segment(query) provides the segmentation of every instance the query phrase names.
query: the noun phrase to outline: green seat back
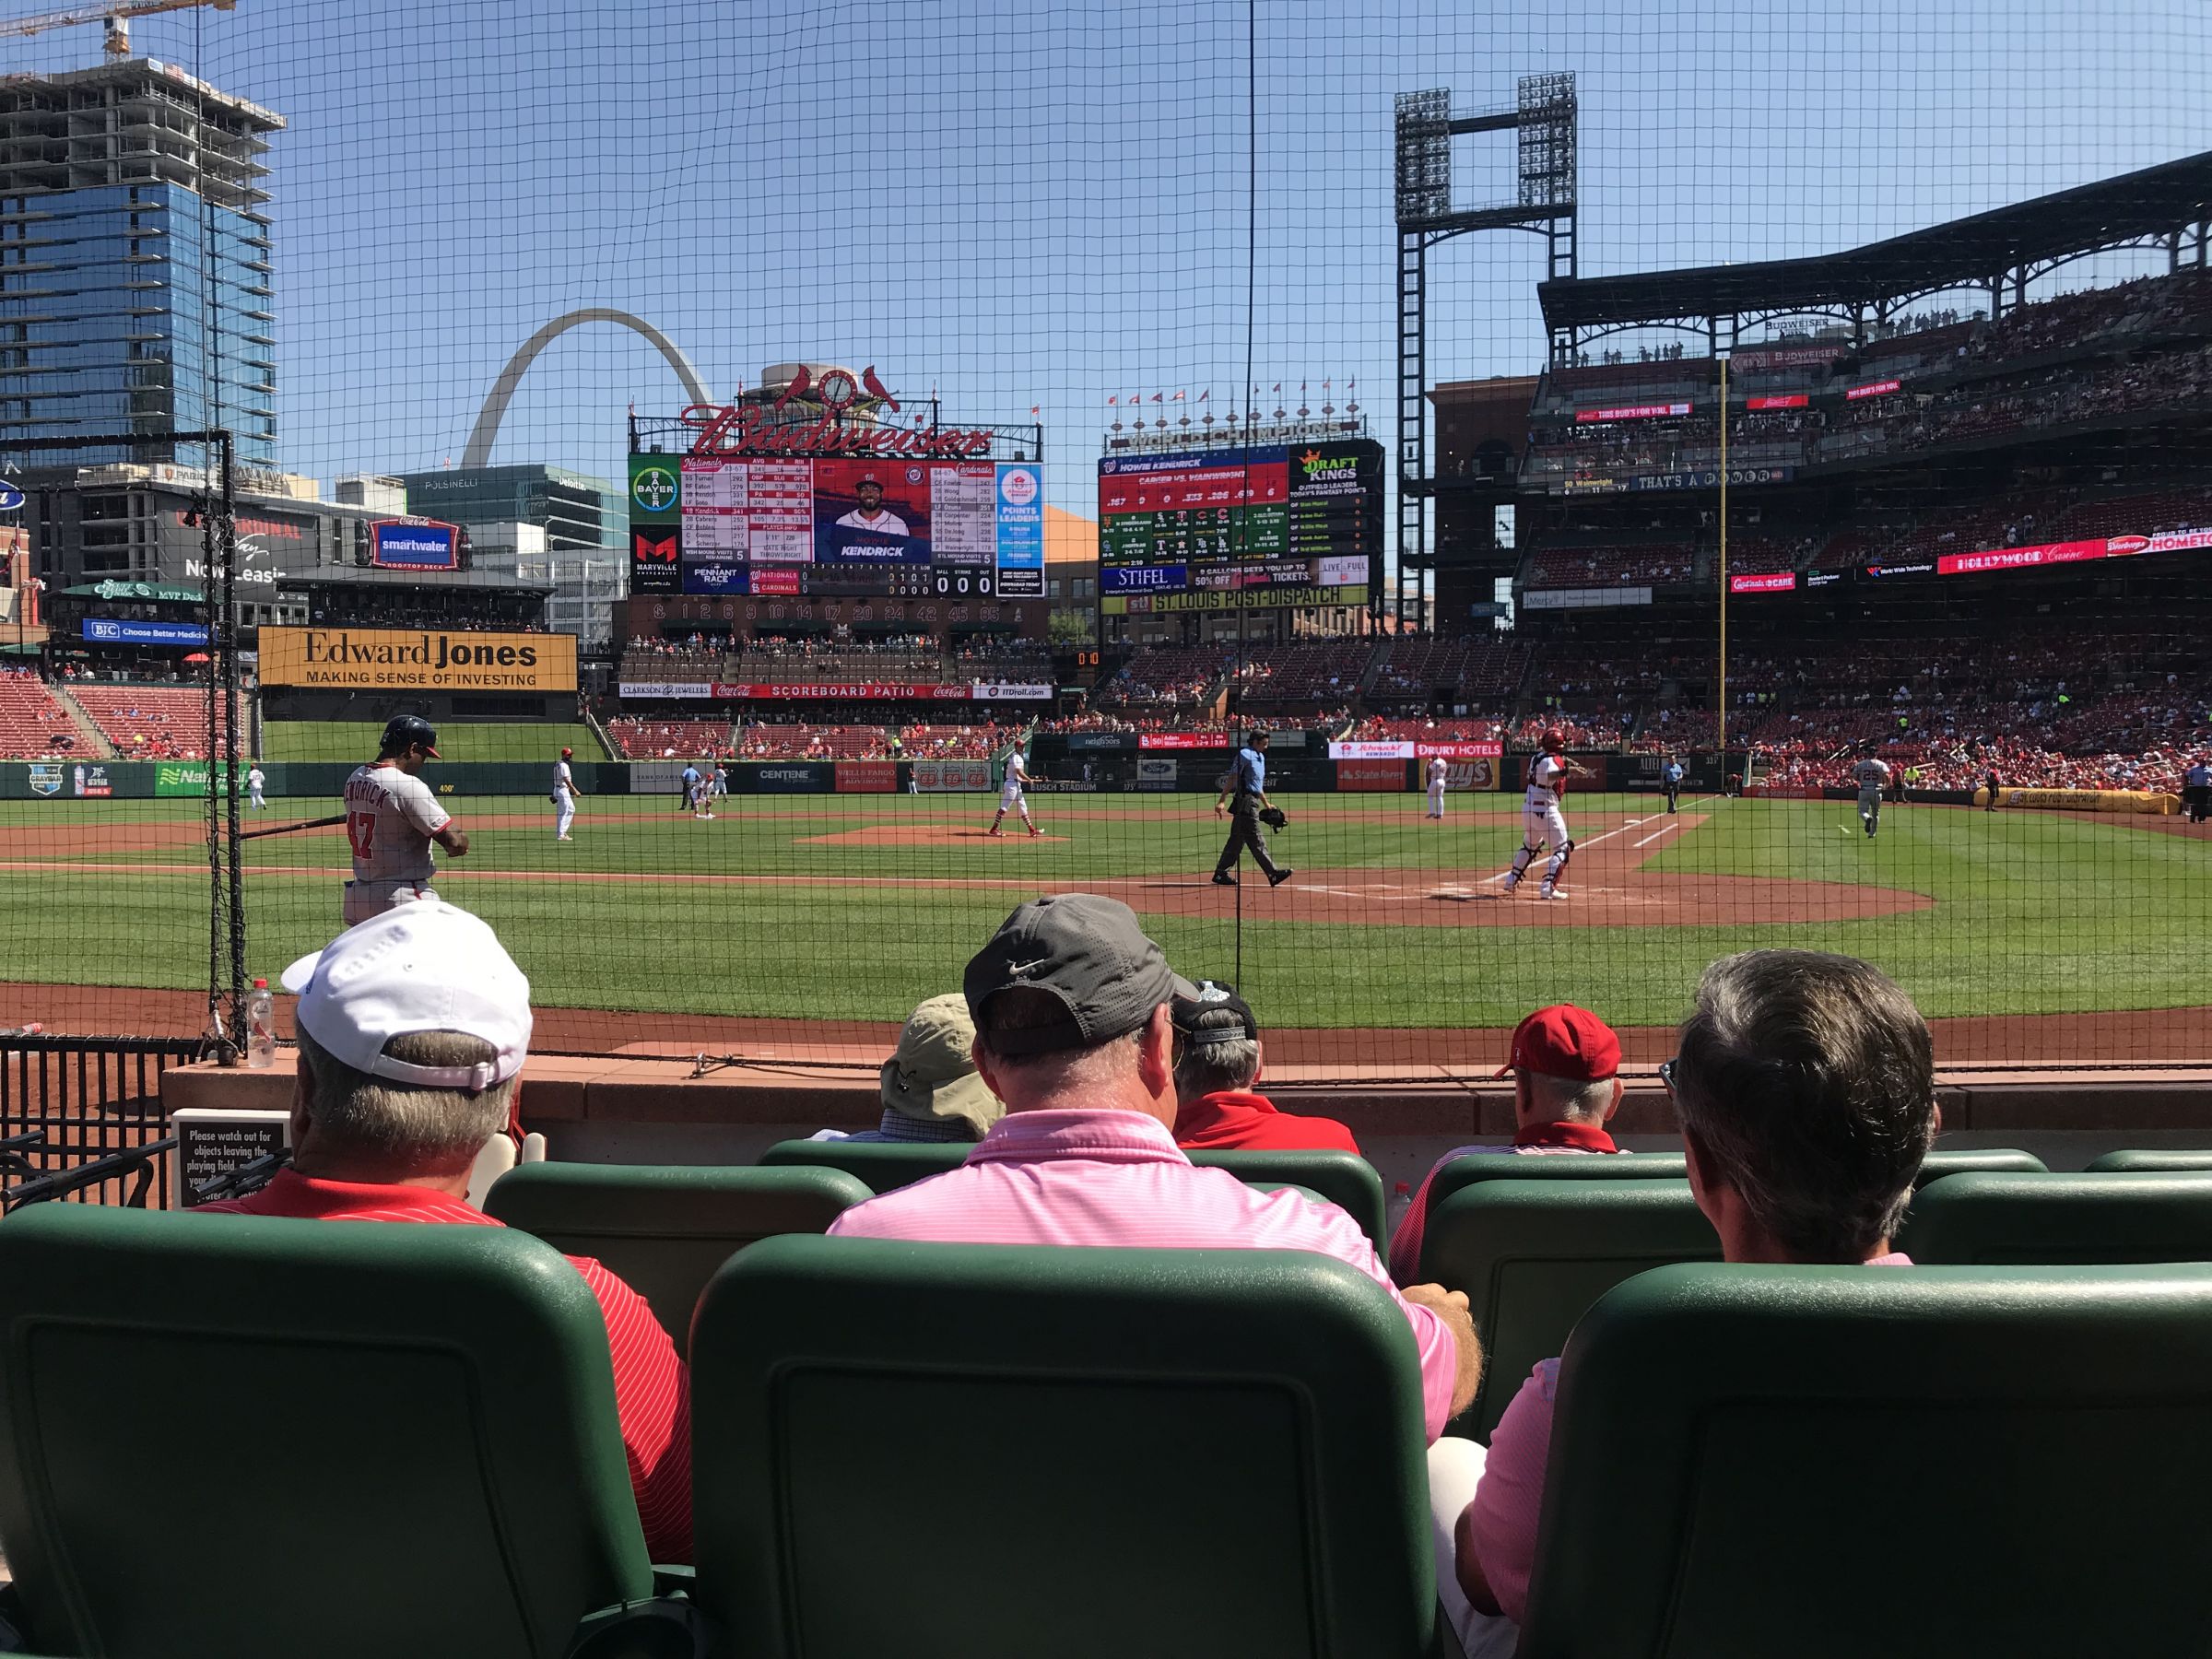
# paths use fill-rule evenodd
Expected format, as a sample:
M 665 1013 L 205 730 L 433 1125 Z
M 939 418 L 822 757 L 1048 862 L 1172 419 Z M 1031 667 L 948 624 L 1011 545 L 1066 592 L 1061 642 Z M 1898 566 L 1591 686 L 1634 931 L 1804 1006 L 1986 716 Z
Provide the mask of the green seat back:
M 2212 1262 L 2212 1172 L 1962 1174 L 1932 1184 L 1916 1195 L 1898 1244 L 1917 1262 L 1970 1265 L 2035 1265 Z
M 761 1154 L 759 1164 L 769 1167 L 814 1166 L 841 1171 L 857 1178 L 876 1195 L 960 1166 L 975 1143 L 923 1143 L 795 1140 L 777 1142 Z
M 1476 1402 L 1453 1423 L 1451 1431 L 1487 1442 L 1497 1421 L 1536 1364 L 1559 1355 L 1579 1317 L 1607 1289 L 1647 1268 L 1668 1263 L 1719 1260 L 1720 1241 L 1694 1203 L 1687 1181 L 1611 1179 L 1588 1182 L 1540 1179 L 1529 1182 L 1486 1180 L 1464 1186 L 1430 1212 L 1421 1255 L 1421 1278 L 1466 1293 L 1486 1359 Z M 1537 1162 L 1613 1163 L 1613 1159 L 1543 1159 Z
M 1915 1190 L 1939 1179 L 1960 1173 L 2041 1173 L 2046 1168 L 2041 1159 L 2022 1150 L 2001 1148 L 1936 1148 L 1927 1152 L 1914 1179 Z
M 1476 1182 L 1493 1180 L 1526 1181 L 1655 1179 L 1679 1181 L 1686 1179 L 1685 1155 L 1677 1153 L 1565 1154 L 1478 1153 L 1450 1159 L 1434 1172 L 1430 1188 L 1430 1214 L 1450 1194 Z
M 870 1196 L 869 1189 L 854 1176 L 828 1168 L 656 1167 L 543 1162 L 520 1166 L 496 1181 L 486 1197 L 486 1212 L 570 1253 L 596 1258 L 646 1299 L 681 1352 L 700 1291 L 728 1255 L 759 1239 L 786 1232 L 822 1232 L 843 1209 Z
M 1193 1165 L 1226 1169 L 1249 1183 L 1263 1187 L 1295 1185 L 1305 1188 L 1350 1213 L 1375 1245 L 1379 1254 L 1387 1253 L 1386 1214 L 1382 1179 L 1372 1165 L 1358 1154 L 1338 1150 L 1193 1150 L 1187 1154 Z
M 1715 1265 L 1663 1267 L 1613 1289 L 1581 1322 L 1563 1358 L 1521 1659 L 1698 1654 L 1702 1659 L 2018 1659 L 2022 1655 L 2199 1653 L 2212 1613 L 2201 1573 L 2183 1568 L 2211 1553 L 2212 1273 L 2203 1268 L 1900 1269 Z
M 1436 1628 L 1418 1362 L 1403 1316 L 1374 1283 L 1339 1262 L 1304 1252 L 1018 1248 L 789 1236 L 756 1244 L 725 1265 L 705 1292 L 692 1335 L 698 1599 L 747 1659 L 866 1659 L 891 1653 L 957 1654 L 962 1659 L 1412 1658 L 1430 1650 Z
M 559 1659 L 583 1614 L 653 1590 L 619 1435 L 605 1320 L 582 1277 L 547 1244 L 507 1229 L 213 1217 L 54 1204 L 15 1214 L 0 1224 L 0 1531 L 40 1648 L 76 1654 L 359 1655 L 371 1659 L 425 1651 Z
M 2162 1149 L 2119 1149 L 2101 1155 L 2087 1166 L 2088 1172 L 2141 1172 L 2212 1171 L 2212 1150 Z

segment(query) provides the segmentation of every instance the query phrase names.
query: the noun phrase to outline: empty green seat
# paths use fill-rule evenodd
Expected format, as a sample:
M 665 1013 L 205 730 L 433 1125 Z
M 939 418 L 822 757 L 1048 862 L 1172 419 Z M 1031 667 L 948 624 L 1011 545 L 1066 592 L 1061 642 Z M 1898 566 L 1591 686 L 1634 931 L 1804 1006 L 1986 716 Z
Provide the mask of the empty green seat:
M 1680 1181 L 1686 1178 L 1686 1157 L 1677 1153 L 1570 1154 L 1477 1153 L 1453 1159 L 1434 1171 L 1430 1189 L 1430 1211 L 1461 1188 L 1484 1181 L 1606 1180 L 1651 1179 Z
M 1916 1189 L 1936 1180 L 1959 1173 L 2041 1173 L 2046 1170 L 2040 1159 L 2024 1151 L 2006 1148 L 1945 1148 L 1940 1147 L 1927 1152 L 1913 1182 Z
M 1717 1265 L 1663 1267 L 1617 1287 L 1583 1317 L 1564 1354 L 1521 1659 L 1598 1659 L 1665 1654 L 1716 1659 L 2020 1659 L 2020 1655 L 2180 1655 L 2204 1651 L 2208 1610 L 2198 1563 L 2211 1551 L 2212 1273 L 2203 1268 L 1900 1269 Z
M 924 1143 L 794 1140 L 777 1142 L 761 1154 L 759 1164 L 769 1167 L 814 1166 L 841 1171 L 860 1180 L 877 1195 L 961 1165 L 974 1143 Z
M 2087 1166 L 2088 1172 L 2163 1172 L 2212 1171 L 2212 1150 L 2164 1149 L 2119 1149 L 2101 1155 Z
M 749 1659 L 871 1659 L 892 1653 L 958 1654 L 962 1659 L 1280 1659 L 1284 1655 L 1416 1659 L 1438 1641 L 1418 1361 L 1403 1316 L 1373 1282 L 1335 1260 L 1301 1252 L 1014 1248 L 790 1236 L 763 1241 L 729 1262 L 705 1291 L 692 1336 L 698 1599 Z
M 1246 1182 L 1259 1186 L 1295 1185 L 1304 1188 L 1346 1210 L 1357 1220 L 1381 1254 L 1387 1252 L 1386 1213 L 1382 1178 L 1365 1157 L 1339 1150 L 1194 1150 L 1187 1154 L 1193 1165 L 1226 1169 Z
M 228 1218 L 48 1204 L 0 1222 L 0 1533 L 40 1650 L 76 1654 L 219 1653 L 229 1659 L 441 1653 L 559 1659 L 585 1614 L 653 1592 L 619 1433 L 606 1328 L 593 1294 L 557 1251 L 505 1229 Z
M 521 1166 L 500 1178 L 487 1194 L 486 1212 L 570 1253 L 596 1258 L 646 1299 L 681 1353 L 700 1291 L 729 1254 L 759 1239 L 787 1232 L 821 1232 L 843 1209 L 870 1196 L 869 1189 L 854 1176 L 829 1168 L 659 1167 L 542 1162 Z
M 2044 1265 L 2212 1262 L 2212 1172 L 1962 1174 L 1932 1184 L 1915 1196 L 1898 1246 L 1922 1263 Z
M 1719 1259 L 1720 1241 L 1697 1207 L 1686 1181 L 1610 1179 L 1587 1182 L 1540 1179 L 1529 1182 L 1485 1180 L 1464 1186 L 1430 1210 L 1424 1237 L 1420 1277 L 1466 1293 L 1486 1358 L 1483 1377 L 1475 1403 L 1452 1424 L 1451 1431 L 1485 1441 L 1535 1364 L 1559 1354 L 1577 1320 L 1598 1297 L 1623 1280 L 1659 1264 Z

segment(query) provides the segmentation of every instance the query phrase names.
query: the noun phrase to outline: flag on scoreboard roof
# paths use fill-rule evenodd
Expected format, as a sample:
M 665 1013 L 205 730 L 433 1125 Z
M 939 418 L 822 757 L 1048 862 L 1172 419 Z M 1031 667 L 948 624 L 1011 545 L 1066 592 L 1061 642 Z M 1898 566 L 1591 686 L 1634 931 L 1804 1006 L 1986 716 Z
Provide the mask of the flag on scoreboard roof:
M 1156 404 L 1163 402 L 1163 394 L 1157 392 L 1151 395 L 1150 401 Z
M 1109 406 L 1116 406 L 1117 403 L 1117 397 L 1113 394 L 1110 394 L 1106 401 Z
M 1210 387 L 1201 394 L 1197 401 L 1202 404 L 1210 401 Z
M 1173 395 L 1172 401 L 1184 401 L 1186 393 L 1182 390 L 1178 390 Z

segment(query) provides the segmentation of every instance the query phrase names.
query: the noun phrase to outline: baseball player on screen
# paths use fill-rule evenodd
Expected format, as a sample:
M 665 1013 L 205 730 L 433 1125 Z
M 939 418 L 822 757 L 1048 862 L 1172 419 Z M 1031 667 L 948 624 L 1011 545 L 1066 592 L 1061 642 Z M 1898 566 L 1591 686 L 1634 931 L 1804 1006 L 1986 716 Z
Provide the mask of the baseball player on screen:
M 1592 775 L 1563 753 L 1564 736 L 1555 728 L 1542 734 L 1540 751 L 1530 760 L 1524 808 L 1524 845 L 1516 852 L 1502 888 L 1509 895 L 1517 888 L 1535 856 L 1548 846 L 1550 854 L 1538 896 L 1547 900 L 1567 898 L 1557 886 L 1575 846 L 1568 832 L 1560 806 L 1570 774 Z
M 1891 768 L 1879 759 L 1869 757 L 1854 766 L 1853 774 L 1858 787 L 1857 807 L 1867 839 L 1877 835 L 1884 791 L 1891 776 Z
M 912 534 L 906 521 L 884 506 L 885 488 L 881 477 L 873 471 L 862 475 L 855 487 L 859 506 L 836 519 L 835 525 L 888 535 L 906 536 Z
M 1444 799 L 1449 770 L 1448 762 L 1441 756 L 1431 759 L 1427 767 L 1427 818 L 1441 821 L 1444 817 Z
M 564 747 L 555 766 L 551 799 L 557 809 L 556 838 L 560 841 L 571 841 L 571 831 L 576 813 L 576 799 L 579 792 L 573 779 L 571 764 L 573 749 Z
M 425 759 L 439 758 L 434 726 L 421 716 L 405 715 L 392 719 L 383 729 L 378 758 L 351 773 L 344 788 L 345 826 L 352 855 L 353 878 L 344 888 L 343 919 L 348 928 L 398 905 L 439 897 L 429 885 L 434 872 L 433 841 L 457 859 L 468 853 L 469 837 L 449 817 L 419 775 Z
M 987 836 L 1003 838 L 1002 822 L 1010 810 L 1018 811 L 1030 837 L 1041 837 L 1041 830 L 1033 823 L 1026 800 L 1025 785 L 1030 780 L 1021 748 L 1018 746 L 1009 750 L 1006 758 L 1001 799 Z

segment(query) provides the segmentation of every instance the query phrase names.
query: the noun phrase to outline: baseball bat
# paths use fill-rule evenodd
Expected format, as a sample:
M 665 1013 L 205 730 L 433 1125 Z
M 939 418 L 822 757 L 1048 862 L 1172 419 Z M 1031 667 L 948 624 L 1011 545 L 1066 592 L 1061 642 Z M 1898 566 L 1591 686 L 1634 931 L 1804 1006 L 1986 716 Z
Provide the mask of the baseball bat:
M 241 831 L 237 839 L 241 840 L 343 825 L 346 821 L 346 814 L 339 814 L 320 818 Z

